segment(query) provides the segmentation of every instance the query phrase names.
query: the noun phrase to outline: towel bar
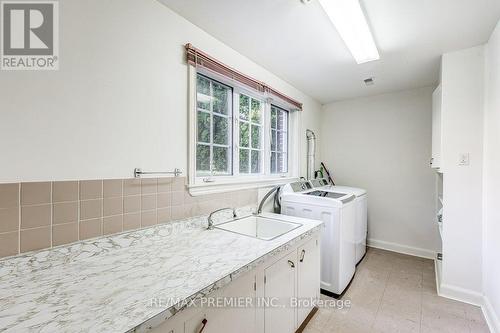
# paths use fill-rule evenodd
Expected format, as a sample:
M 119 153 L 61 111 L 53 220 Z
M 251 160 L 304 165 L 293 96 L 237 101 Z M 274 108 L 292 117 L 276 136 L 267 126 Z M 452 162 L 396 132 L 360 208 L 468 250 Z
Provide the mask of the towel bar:
M 166 172 L 146 172 L 141 170 L 143 169 L 139 168 L 135 168 L 134 171 L 134 177 L 136 178 L 140 178 L 141 175 L 156 175 L 173 174 L 175 178 L 176 177 L 177 177 L 183 173 L 177 168 L 174 169 L 174 171 Z

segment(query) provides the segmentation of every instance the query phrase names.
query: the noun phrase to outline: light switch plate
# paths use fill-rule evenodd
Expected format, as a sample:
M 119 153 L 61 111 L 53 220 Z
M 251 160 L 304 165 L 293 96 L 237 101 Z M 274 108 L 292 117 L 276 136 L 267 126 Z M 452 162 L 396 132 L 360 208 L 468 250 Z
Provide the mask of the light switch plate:
M 459 156 L 459 160 L 458 165 L 461 166 L 468 166 L 470 163 L 470 158 L 469 153 L 460 153 Z

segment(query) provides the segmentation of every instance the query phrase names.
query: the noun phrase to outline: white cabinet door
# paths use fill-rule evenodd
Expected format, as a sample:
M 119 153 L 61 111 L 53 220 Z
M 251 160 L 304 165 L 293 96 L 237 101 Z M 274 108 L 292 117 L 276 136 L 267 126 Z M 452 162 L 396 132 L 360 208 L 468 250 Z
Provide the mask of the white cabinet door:
M 232 333 L 236 332 L 247 333 L 256 333 L 256 308 L 253 303 L 248 305 L 247 300 L 254 301 L 256 296 L 255 285 L 255 272 L 252 271 L 241 276 L 220 290 L 207 296 L 207 301 L 203 304 L 209 304 L 189 318 L 185 323 L 184 333 Z
M 178 318 L 173 317 L 165 322 L 161 325 L 147 332 L 154 333 L 183 333 L 184 331 L 184 327 L 183 322 L 178 320 Z
M 257 308 L 254 303 L 256 296 L 255 283 L 256 276 L 254 270 L 240 277 L 226 286 L 219 292 L 215 293 L 215 297 L 219 300 L 220 305 L 214 308 L 207 309 L 207 317 L 208 321 L 206 327 L 203 333 L 256 333 L 256 312 Z M 225 306 L 222 302 L 226 302 Z
M 301 325 L 314 307 L 319 298 L 320 290 L 320 257 L 319 242 L 315 237 L 297 249 L 298 255 L 297 289 L 297 327 Z
M 184 333 L 193 333 L 206 332 L 210 329 L 210 325 L 208 325 L 208 321 L 209 319 L 204 309 L 200 309 L 200 311 L 196 312 L 195 311 L 191 317 L 185 321 L 184 326 Z
M 442 138 L 441 123 L 442 101 L 442 91 L 441 85 L 436 88 L 433 94 L 432 99 L 432 152 L 431 167 L 438 169 L 441 167 L 441 154 Z
M 295 312 L 296 308 L 291 307 L 291 298 L 295 297 L 296 261 L 297 256 L 295 251 L 284 257 L 265 269 L 265 274 L 264 295 L 265 299 L 269 304 L 265 304 L 264 324 L 266 333 L 291 333 L 295 331 Z
M 146 331 L 152 333 L 183 333 L 184 331 L 184 318 L 181 318 L 183 314 L 190 311 L 191 310 L 186 310 L 186 312 L 182 312 L 181 314 L 177 314 L 171 318 L 167 320 L 160 325 L 156 327 L 151 330 Z M 188 315 L 191 316 L 193 315 Z

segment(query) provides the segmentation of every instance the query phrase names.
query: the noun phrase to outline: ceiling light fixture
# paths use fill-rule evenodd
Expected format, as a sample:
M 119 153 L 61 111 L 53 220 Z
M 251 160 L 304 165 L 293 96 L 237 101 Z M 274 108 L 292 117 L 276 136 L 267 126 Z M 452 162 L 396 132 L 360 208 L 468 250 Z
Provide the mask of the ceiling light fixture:
M 358 64 L 360 64 L 380 59 L 379 54 L 372 35 L 360 4 L 358 0 L 318 0 L 334 25 Z

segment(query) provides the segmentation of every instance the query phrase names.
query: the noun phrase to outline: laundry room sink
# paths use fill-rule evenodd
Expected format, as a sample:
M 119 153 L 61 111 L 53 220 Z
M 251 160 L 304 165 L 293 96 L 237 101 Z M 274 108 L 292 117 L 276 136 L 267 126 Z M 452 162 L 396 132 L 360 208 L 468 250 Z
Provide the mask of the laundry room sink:
M 215 228 L 232 232 L 264 240 L 272 240 L 293 230 L 302 226 L 302 224 L 296 223 L 270 218 L 259 216 L 249 216 L 216 225 Z

